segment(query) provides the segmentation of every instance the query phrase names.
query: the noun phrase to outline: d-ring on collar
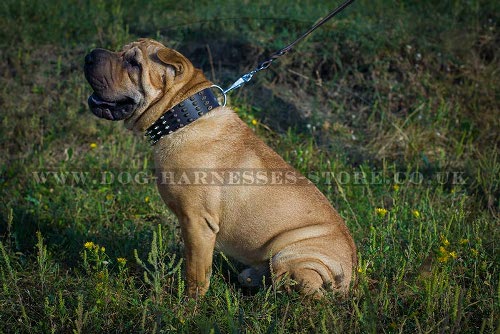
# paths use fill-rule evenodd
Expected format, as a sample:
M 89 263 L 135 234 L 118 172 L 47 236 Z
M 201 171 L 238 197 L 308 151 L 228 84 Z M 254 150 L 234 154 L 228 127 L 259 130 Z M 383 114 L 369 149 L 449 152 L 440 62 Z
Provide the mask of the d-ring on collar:
M 183 127 L 193 122 L 202 116 L 220 105 L 216 97 L 212 91 L 212 87 L 222 90 L 219 86 L 214 85 L 190 96 L 164 113 L 159 119 L 148 128 L 145 134 L 149 139 L 151 145 L 155 145 L 163 136 L 170 134 Z M 226 97 L 224 93 L 224 101 L 223 106 L 226 102 Z

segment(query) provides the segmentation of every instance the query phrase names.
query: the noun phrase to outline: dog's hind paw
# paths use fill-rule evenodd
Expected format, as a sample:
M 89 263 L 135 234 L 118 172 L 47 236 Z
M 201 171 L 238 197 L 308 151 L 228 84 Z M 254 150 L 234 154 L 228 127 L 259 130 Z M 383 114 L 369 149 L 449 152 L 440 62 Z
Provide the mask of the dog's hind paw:
M 248 268 L 242 271 L 238 276 L 238 280 L 241 285 L 245 287 L 254 288 L 259 287 L 267 276 L 269 276 L 269 270 L 268 266 L 261 266 L 263 267 Z

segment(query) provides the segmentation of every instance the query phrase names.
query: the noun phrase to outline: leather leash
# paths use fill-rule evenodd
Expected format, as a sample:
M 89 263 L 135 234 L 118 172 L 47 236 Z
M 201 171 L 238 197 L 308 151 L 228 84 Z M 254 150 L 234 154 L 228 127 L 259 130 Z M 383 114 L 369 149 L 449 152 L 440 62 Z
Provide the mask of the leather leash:
M 239 88 L 252 79 L 253 75 L 262 70 L 266 69 L 270 66 L 273 61 L 286 54 L 297 44 L 313 32 L 322 25 L 342 11 L 355 0 L 347 0 L 331 12 L 324 18 L 311 27 L 308 31 L 291 43 L 278 51 L 274 53 L 266 60 L 262 62 L 253 70 L 243 75 L 237 80 L 228 88 L 225 90 L 217 86 L 222 92 L 225 98 L 226 94 L 232 90 Z

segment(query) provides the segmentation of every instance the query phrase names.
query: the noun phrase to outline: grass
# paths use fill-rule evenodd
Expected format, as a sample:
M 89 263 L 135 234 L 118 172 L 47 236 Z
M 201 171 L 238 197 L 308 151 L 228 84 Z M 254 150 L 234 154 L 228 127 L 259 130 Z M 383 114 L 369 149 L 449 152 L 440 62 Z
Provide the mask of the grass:
M 86 99 L 91 90 L 82 75 L 83 56 L 93 47 L 117 48 L 138 37 L 153 37 L 181 50 L 215 82 L 226 86 L 269 54 L 291 41 L 335 5 L 315 1 L 309 4 L 274 1 L 176 2 L 146 1 L 5 1 L 0 6 L 0 103 L 2 107 L 0 135 L 0 333 L 189 332 L 226 333 L 350 332 L 359 333 L 497 333 L 500 326 L 498 247 L 500 144 L 498 5 L 495 1 L 433 1 L 376 2 L 360 0 L 254 79 L 253 83 L 230 96 L 230 103 L 253 130 L 290 163 L 312 179 L 345 219 L 359 248 L 358 280 L 347 299 L 331 296 L 316 302 L 269 286 L 253 291 L 244 290 L 236 281 L 241 265 L 221 253 L 215 254 L 212 284 L 206 297 L 196 301 L 185 297 L 181 240 L 176 218 L 166 209 L 151 178 L 152 152 L 145 140 L 126 131 L 122 125 L 95 119 L 87 109 Z

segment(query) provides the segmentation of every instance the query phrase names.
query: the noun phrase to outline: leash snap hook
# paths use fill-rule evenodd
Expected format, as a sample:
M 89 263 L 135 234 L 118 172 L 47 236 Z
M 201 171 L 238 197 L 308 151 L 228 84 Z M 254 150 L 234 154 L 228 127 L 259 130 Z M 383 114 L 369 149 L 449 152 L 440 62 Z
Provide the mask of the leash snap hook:
M 217 86 L 222 91 L 224 95 L 233 90 L 236 89 L 240 88 L 242 85 L 250 81 L 255 73 L 258 71 L 254 70 L 250 72 L 243 75 L 228 88 L 226 90 L 222 90 L 221 88 Z

